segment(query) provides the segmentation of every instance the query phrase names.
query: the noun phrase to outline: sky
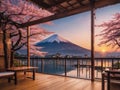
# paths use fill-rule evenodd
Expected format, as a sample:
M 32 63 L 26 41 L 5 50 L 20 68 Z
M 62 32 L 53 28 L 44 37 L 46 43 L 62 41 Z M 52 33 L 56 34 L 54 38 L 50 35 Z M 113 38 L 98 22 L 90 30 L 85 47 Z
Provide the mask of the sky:
M 41 28 L 42 27 L 47 30 L 55 33 L 72 42 L 76 44 L 85 48 L 90 49 L 91 35 L 90 37 L 91 33 L 91 27 L 90 12 L 85 12 L 83 13 L 82 13 L 74 15 L 64 18 L 58 19 L 51 22 L 53 23 L 49 25 L 45 24 L 41 24 Z M 116 4 L 114 5 L 113 5 L 97 9 L 96 8 L 95 15 L 95 25 L 99 25 L 103 23 L 104 22 L 110 21 L 113 17 L 114 14 L 116 13 L 120 13 L 120 4 Z M 105 45 L 99 46 L 98 45 L 100 41 L 100 38 L 102 37 L 95 37 L 95 51 L 106 52 L 104 51 L 109 52 L 113 51 L 116 49 L 111 49 L 111 47 L 106 47 Z M 102 29 L 103 28 L 100 28 L 96 27 L 95 30 L 95 35 L 101 34 L 100 33 Z

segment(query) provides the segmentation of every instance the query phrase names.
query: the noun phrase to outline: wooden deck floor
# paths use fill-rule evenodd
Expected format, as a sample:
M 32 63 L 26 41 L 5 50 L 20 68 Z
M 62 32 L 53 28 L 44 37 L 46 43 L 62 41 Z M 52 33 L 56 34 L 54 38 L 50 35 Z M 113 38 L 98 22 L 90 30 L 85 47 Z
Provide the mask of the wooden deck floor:
M 86 80 L 73 78 L 58 76 L 51 75 L 41 74 L 37 73 L 36 76 L 36 80 L 33 81 L 33 80 L 23 77 L 25 76 L 20 77 L 19 75 L 18 85 L 14 85 L 14 83 L 13 82 L 9 83 L 8 83 L 6 79 L 2 79 L 2 81 L 0 78 L 0 90 L 101 90 L 101 82 L 97 82 L 96 80 L 93 84 L 90 80 Z

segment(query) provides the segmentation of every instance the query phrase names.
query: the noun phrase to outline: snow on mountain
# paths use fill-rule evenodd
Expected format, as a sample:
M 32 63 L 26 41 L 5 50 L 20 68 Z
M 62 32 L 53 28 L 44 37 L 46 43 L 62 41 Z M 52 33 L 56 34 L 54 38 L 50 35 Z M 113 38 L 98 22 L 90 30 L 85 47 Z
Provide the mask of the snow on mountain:
M 53 35 L 46 39 L 40 42 L 40 43 L 44 43 L 48 42 L 52 43 L 53 42 L 59 42 L 57 43 L 64 42 L 68 42 L 70 41 L 66 40 L 58 35 L 56 34 Z
M 87 49 L 79 46 L 65 39 L 64 39 L 58 35 L 56 34 L 55 34 L 51 36 L 42 41 L 39 42 L 34 45 L 38 47 L 42 47 L 41 50 L 41 51 L 46 52 L 47 52 L 47 55 L 55 55 L 56 53 L 60 53 L 62 55 L 69 55 L 80 56 L 89 55 L 90 57 L 90 50 Z

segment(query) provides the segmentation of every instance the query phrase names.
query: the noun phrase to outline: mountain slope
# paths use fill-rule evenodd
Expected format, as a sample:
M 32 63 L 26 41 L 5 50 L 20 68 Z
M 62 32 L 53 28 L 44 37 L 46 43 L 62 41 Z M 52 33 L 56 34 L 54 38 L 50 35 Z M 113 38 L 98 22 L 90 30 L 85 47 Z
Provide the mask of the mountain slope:
M 42 47 L 42 49 L 41 50 L 45 52 L 48 52 L 47 56 L 48 55 L 52 55 L 53 54 L 60 53 L 62 55 L 69 55 L 84 56 L 86 54 L 90 56 L 90 50 L 84 48 L 72 43 L 72 42 L 69 41 L 63 38 L 56 34 L 53 35 L 42 41 L 35 44 L 35 46 Z

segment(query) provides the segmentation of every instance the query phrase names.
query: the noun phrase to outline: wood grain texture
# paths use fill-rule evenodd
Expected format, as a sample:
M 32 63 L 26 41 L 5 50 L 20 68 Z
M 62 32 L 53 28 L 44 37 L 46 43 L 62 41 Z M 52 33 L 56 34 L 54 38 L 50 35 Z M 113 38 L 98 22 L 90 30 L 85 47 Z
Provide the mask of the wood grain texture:
M 89 80 L 78 79 L 74 78 L 65 77 L 52 75 L 42 74 L 36 73 L 36 80 L 34 81 L 30 79 L 25 78 L 24 74 L 22 73 L 18 74 L 19 76 L 18 85 L 14 85 L 14 83 L 13 82 L 9 83 L 8 84 L 7 79 L 0 79 L 0 90 L 101 90 L 101 82 L 99 82 L 95 81 L 94 83 Z M 33 74 L 29 73 L 28 72 L 28 76 L 30 76 Z

